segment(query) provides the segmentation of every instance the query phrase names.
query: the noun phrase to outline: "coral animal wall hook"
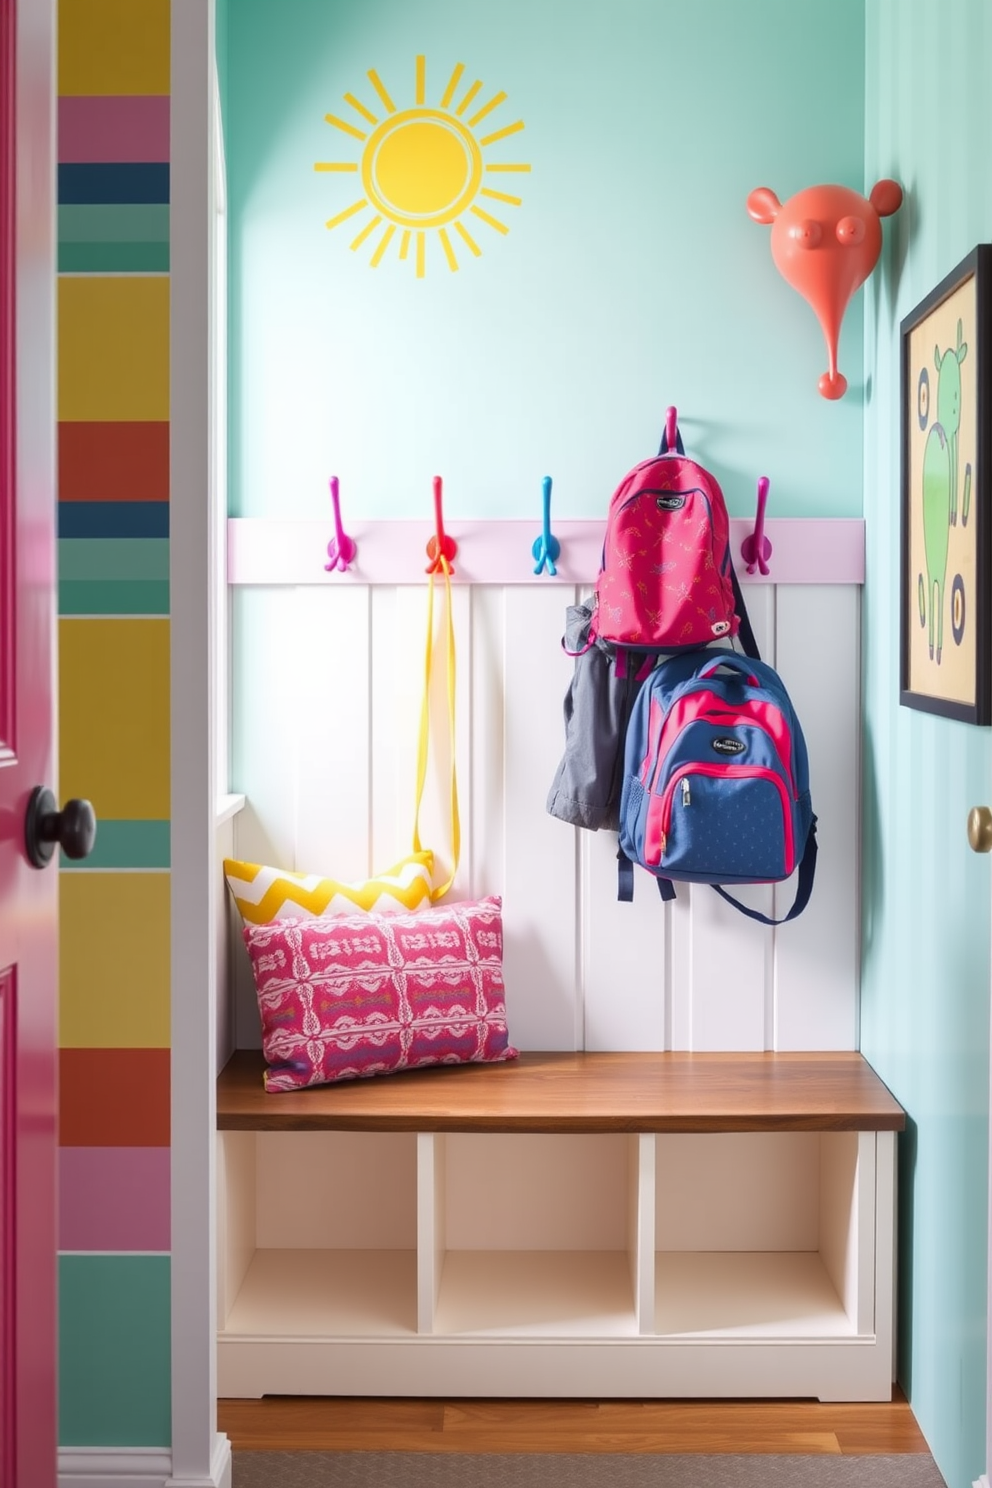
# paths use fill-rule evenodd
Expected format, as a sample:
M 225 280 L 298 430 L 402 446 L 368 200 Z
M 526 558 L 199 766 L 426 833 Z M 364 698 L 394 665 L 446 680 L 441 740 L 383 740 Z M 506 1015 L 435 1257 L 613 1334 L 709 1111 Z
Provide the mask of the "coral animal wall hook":
M 454 571 L 452 562 L 457 552 L 457 543 L 444 530 L 443 519 L 442 478 L 436 475 L 433 479 L 433 489 L 436 527 L 436 535 L 429 539 L 426 551 L 431 561 L 426 570 L 429 575 L 440 570 L 447 575 L 453 575 Z
M 561 552 L 559 540 L 550 532 L 550 505 L 552 482 L 551 476 L 545 476 L 542 482 L 542 493 L 543 513 L 542 532 L 532 545 L 532 555 L 536 562 L 533 572 L 539 574 L 546 569 L 550 576 L 556 577 L 556 564 Z
M 345 571 L 356 556 L 357 548 L 355 542 L 344 532 L 341 521 L 340 506 L 339 483 L 338 477 L 332 476 L 329 482 L 334 517 L 335 537 L 328 542 L 327 549 L 328 562 L 324 566 L 326 571 Z
M 880 254 L 882 239 L 880 218 L 895 213 L 904 199 L 900 184 L 884 178 L 873 187 L 868 199 L 852 189 L 837 185 L 813 186 L 800 191 L 783 204 L 769 187 L 753 189 L 746 202 L 749 215 L 757 222 L 771 225 L 771 257 L 784 278 L 810 303 L 820 323 L 827 346 L 828 370 L 819 380 L 819 392 L 828 399 L 842 398 L 848 383 L 837 367 L 837 351 L 842 318 L 852 295 L 871 273 Z

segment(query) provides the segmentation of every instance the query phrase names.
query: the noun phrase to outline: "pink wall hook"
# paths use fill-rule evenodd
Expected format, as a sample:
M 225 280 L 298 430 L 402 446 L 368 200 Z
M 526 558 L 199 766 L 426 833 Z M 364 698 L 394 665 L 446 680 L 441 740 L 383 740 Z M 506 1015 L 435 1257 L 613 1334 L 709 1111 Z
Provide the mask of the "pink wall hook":
M 756 567 L 764 577 L 769 573 L 768 559 L 772 556 L 772 545 L 764 535 L 765 510 L 769 487 L 769 480 L 764 476 L 758 479 L 756 516 L 754 530 L 741 544 L 741 555 L 749 574 L 754 574 Z
M 678 434 L 677 411 L 676 406 L 669 406 L 666 411 L 665 436 L 667 451 L 675 452 Z
M 339 483 L 338 477 L 332 476 L 329 482 L 333 511 L 335 530 L 335 537 L 328 542 L 327 549 L 328 562 L 324 566 L 326 571 L 346 571 L 356 555 L 357 547 L 353 539 L 344 532 L 341 521 L 340 508 Z
M 457 543 L 444 530 L 443 519 L 442 478 L 436 475 L 433 479 L 433 488 L 436 526 L 436 535 L 429 540 L 426 548 L 427 554 L 431 561 L 426 570 L 427 574 L 436 573 L 440 569 L 449 576 L 454 573 L 452 562 L 457 552 Z

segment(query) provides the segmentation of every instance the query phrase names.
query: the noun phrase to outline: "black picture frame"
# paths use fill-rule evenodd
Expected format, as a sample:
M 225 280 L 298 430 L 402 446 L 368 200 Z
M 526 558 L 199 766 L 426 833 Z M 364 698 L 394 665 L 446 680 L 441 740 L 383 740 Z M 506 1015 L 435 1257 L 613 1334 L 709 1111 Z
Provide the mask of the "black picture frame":
M 900 322 L 901 470 L 900 677 L 899 704 L 979 726 L 992 724 L 992 688 L 989 675 L 992 614 L 990 587 L 990 520 L 988 487 L 992 474 L 992 300 L 992 245 L 980 244 Z

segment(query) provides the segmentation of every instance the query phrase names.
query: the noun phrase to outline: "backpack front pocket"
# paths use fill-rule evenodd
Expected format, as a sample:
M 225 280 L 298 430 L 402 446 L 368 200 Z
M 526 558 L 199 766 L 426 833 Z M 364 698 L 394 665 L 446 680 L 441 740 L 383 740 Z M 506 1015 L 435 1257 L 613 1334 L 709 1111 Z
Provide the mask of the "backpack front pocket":
M 694 762 L 672 773 L 660 794 L 652 793 L 648 804 L 644 861 L 651 868 L 683 876 L 696 875 L 708 882 L 777 881 L 789 877 L 795 865 L 792 804 L 784 779 L 766 766 Z

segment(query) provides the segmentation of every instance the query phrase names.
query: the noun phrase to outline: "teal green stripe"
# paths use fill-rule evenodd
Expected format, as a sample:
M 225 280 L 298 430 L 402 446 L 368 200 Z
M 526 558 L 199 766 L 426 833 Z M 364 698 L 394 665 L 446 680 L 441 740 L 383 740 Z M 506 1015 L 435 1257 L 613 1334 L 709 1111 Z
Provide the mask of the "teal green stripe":
M 62 855 L 60 861 L 61 868 L 76 870 L 97 869 L 169 869 L 171 860 L 171 829 L 169 820 L 98 820 L 95 847 L 87 859 L 72 861 Z
M 129 203 L 125 204 L 63 204 L 58 207 L 58 242 L 63 243 L 115 243 L 133 242 L 168 243 L 170 232 L 169 205 L 159 203 Z
M 117 539 L 61 538 L 58 544 L 58 573 L 61 581 L 132 580 L 148 580 L 167 581 L 169 577 L 169 542 L 167 538 L 125 538 Z
M 96 581 L 64 580 L 59 582 L 59 614 L 65 616 L 88 615 L 169 615 L 169 581 L 151 580 Z
M 59 1444 L 64 1446 L 143 1447 L 171 1447 L 171 1379 L 170 1306 L 171 1262 L 169 1256 L 91 1255 L 63 1255 L 59 1257 Z
M 58 250 L 58 270 L 62 273 L 76 273 L 169 272 L 169 243 L 126 242 L 122 243 L 60 243 Z

